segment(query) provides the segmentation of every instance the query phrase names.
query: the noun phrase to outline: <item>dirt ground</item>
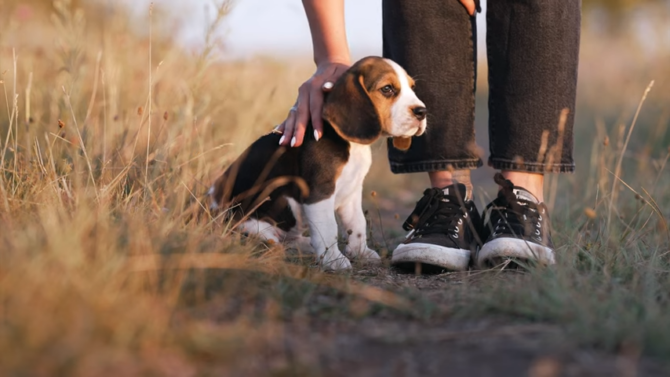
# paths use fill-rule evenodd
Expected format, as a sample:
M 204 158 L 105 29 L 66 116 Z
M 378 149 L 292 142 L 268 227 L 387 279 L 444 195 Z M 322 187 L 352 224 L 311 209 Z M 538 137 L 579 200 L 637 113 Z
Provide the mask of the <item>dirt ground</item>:
M 276 375 L 369 376 L 533 376 L 541 377 L 562 376 L 667 376 L 669 371 L 649 360 L 641 359 L 633 350 L 622 350 L 617 354 L 607 354 L 577 346 L 562 332 L 560 327 L 546 323 L 531 323 L 495 316 L 485 319 L 470 319 L 452 315 L 450 306 L 459 300 L 449 293 L 452 288 L 464 283 L 465 274 L 416 275 L 382 268 L 373 270 L 361 268 L 354 273 L 355 279 L 394 291 L 414 290 L 432 309 L 431 320 L 423 320 L 383 311 L 360 318 L 331 318 L 321 315 L 287 324 L 284 353 L 294 362 Z M 313 305 L 338 305 L 337 299 L 330 295 L 315 295 Z

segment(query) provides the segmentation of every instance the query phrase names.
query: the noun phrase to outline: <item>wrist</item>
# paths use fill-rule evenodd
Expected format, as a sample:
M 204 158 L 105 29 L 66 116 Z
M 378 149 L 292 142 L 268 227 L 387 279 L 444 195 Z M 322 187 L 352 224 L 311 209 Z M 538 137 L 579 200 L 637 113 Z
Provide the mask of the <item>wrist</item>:
M 340 54 L 336 55 L 314 56 L 314 61 L 317 67 L 320 67 L 325 65 L 336 64 L 351 65 L 351 59 L 349 54 Z

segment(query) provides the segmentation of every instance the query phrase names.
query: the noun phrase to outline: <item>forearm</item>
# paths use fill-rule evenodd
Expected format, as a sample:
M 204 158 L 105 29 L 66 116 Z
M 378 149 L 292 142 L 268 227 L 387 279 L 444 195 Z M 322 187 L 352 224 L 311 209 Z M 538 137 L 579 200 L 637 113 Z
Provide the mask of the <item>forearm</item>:
M 347 42 L 344 18 L 344 0 L 303 0 L 303 4 L 308 20 L 312 37 L 314 56 L 314 60 L 317 66 L 325 62 L 334 62 L 350 64 L 350 54 Z

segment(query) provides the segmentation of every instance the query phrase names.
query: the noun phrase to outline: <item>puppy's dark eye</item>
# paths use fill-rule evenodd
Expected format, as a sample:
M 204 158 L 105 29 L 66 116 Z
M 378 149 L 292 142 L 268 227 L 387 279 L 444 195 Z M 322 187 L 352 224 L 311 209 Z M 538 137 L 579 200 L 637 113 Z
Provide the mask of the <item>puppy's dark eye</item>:
M 393 94 L 394 93 L 394 89 L 392 85 L 387 85 L 383 87 L 380 90 L 383 94 L 388 96 Z

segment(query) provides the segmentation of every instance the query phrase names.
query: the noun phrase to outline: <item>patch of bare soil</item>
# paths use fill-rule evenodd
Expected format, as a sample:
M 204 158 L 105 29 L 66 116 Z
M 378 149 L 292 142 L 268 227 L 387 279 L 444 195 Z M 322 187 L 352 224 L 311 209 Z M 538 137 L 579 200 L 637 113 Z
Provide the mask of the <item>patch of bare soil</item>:
M 559 326 L 546 323 L 529 323 L 493 315 L 488 318 L 471 319 L 453 315 L 452 306 L 467 298 L 451 293 L 457 285 L 464 284 L 463 274 L 451 274 L 420 276 L 398 273 L 394 270 L 382 269 L 375 271 L 365 269 L 354 272 L 354 279 L 408 295 L 414 297 L 416 305 L 413 316 L 384 310 L 357 316 L 311 316 L 303 321 L 293 321 L 288 324 L 284 345 L 286 354 L 293 360 L 279 375 L 360 376 L 533 376 L 541 377 L 564 376 L 667 376 L 668 371 L 648 360 L 640 358 L 636 352 L 623 350 L 620 354 L 609 354 L 581 348 L 574 344 Z M 316 295 L 314 303 L 337 305 L 336 299 L 328 295 Z M 426 317 L 420 317 L 425 310 Z

